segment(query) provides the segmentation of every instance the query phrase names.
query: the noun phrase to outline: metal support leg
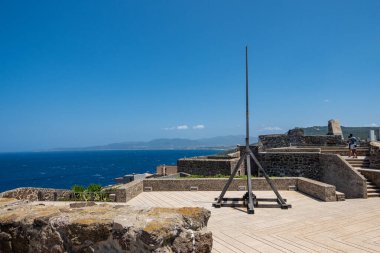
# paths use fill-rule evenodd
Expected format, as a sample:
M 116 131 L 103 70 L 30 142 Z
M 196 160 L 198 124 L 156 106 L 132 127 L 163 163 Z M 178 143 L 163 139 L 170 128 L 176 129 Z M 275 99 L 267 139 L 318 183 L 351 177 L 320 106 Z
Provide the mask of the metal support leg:
M 251 166 L 251 161 L 250 154 L 248 153 L 246 153 L 247 170 L 247 176 L 248 194 L 248 198 L 247 213 L 250 214 L 254 214 L 253 196 L 252 191 L 252 183 Z
M 273 191 L 277 197 L 278 202 L 281 206 L 281 208 L 286 209 L 291 206 L 285 202 L 281 195 L 279 193 L 277 189 L 269 177 L 266 172 L 257 159 L 250 149 L 249 152 L 249 154 L 262 172 L 263 175 Z
M 237 172 L 240 167 L 246 156 L 244 155 L 242 156 L 241 156 L 238 162 L 235 166 L 229 178 L 220 195 L 217 201 L 214 205 L 216 207 L 220 207 L 220 203 L 222 202 L 224 196 L 230 185 L 232 181 L 236 175 Z

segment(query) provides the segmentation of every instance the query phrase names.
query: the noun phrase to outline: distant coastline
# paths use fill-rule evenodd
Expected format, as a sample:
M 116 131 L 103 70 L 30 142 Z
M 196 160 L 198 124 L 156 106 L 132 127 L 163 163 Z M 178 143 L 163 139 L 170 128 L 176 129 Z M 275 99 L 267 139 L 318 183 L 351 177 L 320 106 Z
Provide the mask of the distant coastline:
M 208 150 L 212 149 L 217 150 L 224 150 L 233 148 L 240 144 L 244 143 L 244 135 L 231 135 L 227 136 L 220 136 L 211 138 L 195 139 L 196 140 L 180 138 L 164 139 L 166 138 L 156 139 L 145 142 L 125 142 L 113 143 L 104 145 L 84 147 L 80 147 L 58 148 L 47 150 L 45 151 L 95 151 L 100 150 L 102 151 L 111 150 L 115 151 L 120 150 Z M 252 141 L 256 142 L 258 138 L 252 138 Z

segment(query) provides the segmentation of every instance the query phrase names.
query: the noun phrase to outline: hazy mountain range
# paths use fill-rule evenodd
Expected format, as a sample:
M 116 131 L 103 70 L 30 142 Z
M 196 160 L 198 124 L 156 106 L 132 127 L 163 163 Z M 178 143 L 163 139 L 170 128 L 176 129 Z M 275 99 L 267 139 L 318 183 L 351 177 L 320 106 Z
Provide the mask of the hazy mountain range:
M 214 148 L 227 149 L 232 147 L 236 147 L 237 144 L 243 145 L 245 136 L 241 135 L 230 135 L 228 136 L 221 136 L 210 138 L 194 139 L 196 140 L 189 139 L 175 138 L 171 139 L 169 138 L 155 139 L 150 141 L 144 142 L 127 142 L 113 143 L 105 145 L 85 147 L 79 148 L 58 148 L 53 150 L 62 151 L 74 151 L 97 150 L 139 150 L 172 149 L 201 149 Z M 257 142 L 257 137 L 251 137 L 251 143 Z

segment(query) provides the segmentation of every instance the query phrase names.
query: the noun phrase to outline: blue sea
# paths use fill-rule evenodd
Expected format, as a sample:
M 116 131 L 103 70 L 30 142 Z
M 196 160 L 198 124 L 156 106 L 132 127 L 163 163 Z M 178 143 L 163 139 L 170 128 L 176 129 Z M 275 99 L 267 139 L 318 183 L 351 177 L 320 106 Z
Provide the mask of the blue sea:
M 92 183 L 100 184 L 106 186 L 114 183 L 113 179 L 117 177 L 132 173 L 144 173 L 146 172 L 155 173 L 157 165 L 163 164 L 170 165 L 175 165 L 178 158 L 216 154 L 219 150 L 124 150 L 122 151 L 86 151 L 64 152 L 42 152 L 8 153 L 0 153 L 0 192 L 19 187 L 42 187 L 67 189 L 76 184 L 86 186 Z

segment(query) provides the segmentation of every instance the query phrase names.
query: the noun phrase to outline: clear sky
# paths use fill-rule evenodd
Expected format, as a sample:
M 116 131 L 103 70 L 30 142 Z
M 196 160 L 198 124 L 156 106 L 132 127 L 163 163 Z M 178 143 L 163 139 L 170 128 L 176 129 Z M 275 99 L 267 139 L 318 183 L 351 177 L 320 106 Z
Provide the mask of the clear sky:
M 13 151 L 85 146 L 125 141 L 149 140 L 155 138 L 199 138 L 233 134 L 244 134 L 244 123 L 245 45 L 249 45 L 252 124 L 253 135 L 283 131 L 296 126 L 326 125 L 329 119 L 336 118 L 345 126 L 364 126 L 380 124 L 380 0 L 346 0 L 228 1 L 162 1 L 158 0 L 62 1 L 34 1 L 2 0 L 0 4 L 0 151 Z

